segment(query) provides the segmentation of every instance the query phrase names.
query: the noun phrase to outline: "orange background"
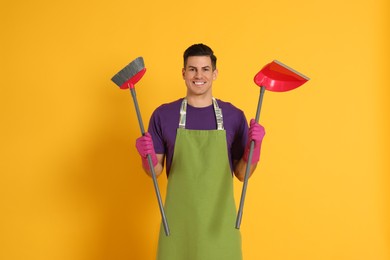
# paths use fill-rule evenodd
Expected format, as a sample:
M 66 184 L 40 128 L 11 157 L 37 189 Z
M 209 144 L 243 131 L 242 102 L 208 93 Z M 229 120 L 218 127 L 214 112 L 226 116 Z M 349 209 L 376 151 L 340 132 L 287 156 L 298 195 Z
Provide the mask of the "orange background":
M 249 260 L 385 260 L 389 259 L 389 128 L 388 82 L 389 58 L 389 2 L 384 0 L 311 1 L 305 0 L 248 1 L 231 4 L 221 1 L 128 1 L 114 0 L 108 2 L 26 0 L 3 2 L 0 9 L 1 105 L 0 259 L 43 260 L 154 259 L 160 218 L 151 180 L 143 173 L 134 143 L 140 133 L 131 97 L 127 91 L 119 90 L 109 79 L 135 57 L 143 56 L 148 70 L 137 88 L 138 99 L 146 127 L 151 113 L 160 104 L 184 96 L 185 88 L 181 77 L 182 53 L 190 44 L 202 42 L 211 46 L 218 57 L 219 76 L 214 85 L 214 95 L 241 108 L 249 118 L 254 117 L 259 91 L 252 79 L 262 66 L 275 58 L 310 77 L 310 81 L 297 90 L 285 93 L 266 92 L 260 121 L 266 128 L 267 133 L 263 146 L 261 163 L 249 183 L 242 228 L 244 259 Z M 235 190 L 238 202 L 242 184 L 235 180 Z M 158 179 L 164 197 L 166 177 Z

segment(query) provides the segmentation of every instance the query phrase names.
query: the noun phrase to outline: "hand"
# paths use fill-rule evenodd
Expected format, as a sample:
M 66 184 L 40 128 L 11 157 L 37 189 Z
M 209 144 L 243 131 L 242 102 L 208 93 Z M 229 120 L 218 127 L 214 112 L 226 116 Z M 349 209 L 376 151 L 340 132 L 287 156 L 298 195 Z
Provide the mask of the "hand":
M 248 162 L 251 143 L 253 141 L 255 142 L 252 157 L 251 164 L 254 164 L 258 162 L 260 158 L 260 153 L 262 141 L 265 135 L 265 131 L 264 127 L 259 124 L 253 119 L 251 119 L 250 124 L 250 126 L 248 136 L 248 141 L 245 150 L 243 158 L 245 162 Z
M 158 162 L 157 157 L 155 152 L 152 138 L 150 134 L 146 132 L 142 137 L 137 138 L 136 142 L 136 146 L 137 150 L 141 157 L 144 168 L 150 170 L 147 158 L 147 154 L 151 155 L 153 166 L 156 166 Z
M 248 142 L 253 141 L 251 140 L 255 141 L 255 147 L 261 144 L 262 141 L 265 135 L 265 130 L 263 126 L 259 124 L 253 119 L 251 119 L 250 122 L 250 126 L 248 136 Z
M 136 147 L 141 157 L 147 157 L 147 154 L 151 154 L 155 153 L 153 143 L 153 141 L 151 136 L 147 131 L 144 135 L 136 139 Z

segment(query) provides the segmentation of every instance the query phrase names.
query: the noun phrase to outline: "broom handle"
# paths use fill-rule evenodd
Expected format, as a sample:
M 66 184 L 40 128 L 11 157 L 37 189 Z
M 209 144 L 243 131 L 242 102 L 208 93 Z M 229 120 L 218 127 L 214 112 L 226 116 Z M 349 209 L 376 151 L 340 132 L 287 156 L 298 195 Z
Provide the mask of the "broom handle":
M 250 145 L 250 149 L 247 162 L 245 175 L 244 177 L 244 181 L 242 190 L 240 202 L 238 214 L 236 220 L 236 229 L 240 229 L 240 227 L 242 219 L 244 205 L 247 188 L 249 178 L 249 174 L 251 166 L 251 164 L 255 142 L 252 140 Z M 257 108 L 256 117 L 255 119 L 257 123 L 259 122 L 262 103 L 263 98 L 265 90 L 265 87 L 260 87 L 260 92 L 258 104 Z
M 153 164 L 152 159 L 150 154 L 148 154 L 147 157 L 148 162 L 150 170 L 151 170 L 154 187 L 157 198 L 160 211 L 163 223 L 164 229 L 166 236 L 170 236 L 170 232 L 166 216 L 164 210 L 162 201 L 160 193 L 156 175 Z M 135 88 L 130 88 L 131 94 L 132 95 L 136 111 L 140 129 L 143 136 L 145 132 L 139 107 L 137 101 Z

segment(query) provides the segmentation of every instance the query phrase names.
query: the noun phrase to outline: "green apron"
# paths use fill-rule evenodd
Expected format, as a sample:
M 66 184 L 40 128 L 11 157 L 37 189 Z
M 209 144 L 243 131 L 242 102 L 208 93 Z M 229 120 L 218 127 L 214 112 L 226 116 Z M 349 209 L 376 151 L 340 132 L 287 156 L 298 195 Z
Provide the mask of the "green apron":
M 161 226 L 157 256 L 157 260 L 242 260 L 240 231 L 235 226 L 236 209 L 233 192 L 233 181 L 227 152 L 226 133 L 223 127 L 222 114 L 215 99 L 213 97 L 214 110 L 216 115 L 218 130 L 185 130 L 186 109 L 187 105 L 186 99 L 183 100 L 179 127 L 177 133 L 172 164 L 169 176 L 165 206 L 165 210 L 171 233 L 167 238 Z

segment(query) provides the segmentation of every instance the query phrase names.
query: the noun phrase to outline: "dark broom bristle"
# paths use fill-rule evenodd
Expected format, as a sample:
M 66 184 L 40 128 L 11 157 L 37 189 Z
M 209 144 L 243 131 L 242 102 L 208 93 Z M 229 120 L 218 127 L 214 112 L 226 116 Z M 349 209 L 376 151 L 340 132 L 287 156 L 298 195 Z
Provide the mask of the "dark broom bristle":
M 142 57 L 138 57 L 130 63 L 120 71 L 111 79 L 114 83 L 120 87 L 121 86 L 127 81 L 143 69 L 144 69 L 144 61 Z

